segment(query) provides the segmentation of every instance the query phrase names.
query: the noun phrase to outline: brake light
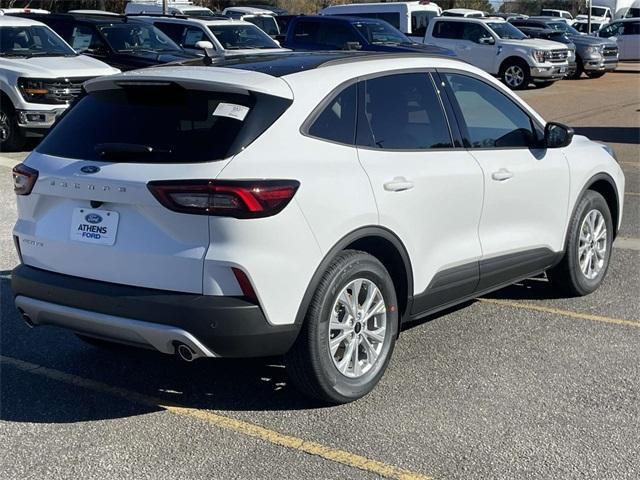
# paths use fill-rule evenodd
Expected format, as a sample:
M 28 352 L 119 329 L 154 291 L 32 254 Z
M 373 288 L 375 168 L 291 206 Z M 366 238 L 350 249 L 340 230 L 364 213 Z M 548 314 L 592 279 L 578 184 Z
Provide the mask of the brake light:
M 221 181 L 205 180 L 178 180 L 176 181 L 153 181 L 148 183 L 148 188 L 158 201 L 167 208 L 175 212 L 216 216 L 225 216 L 237 218 L 260 218 L 274 215 L 283 210 L 293 197 L 299 186 L 299 181 L 290 180 Z
M 13 178 L 14 192 L 18 195 L 29 195 L 31 192 L 37 180 L 39 172 L 36 170 L 21 163 L 13 168 L 12 174 Z

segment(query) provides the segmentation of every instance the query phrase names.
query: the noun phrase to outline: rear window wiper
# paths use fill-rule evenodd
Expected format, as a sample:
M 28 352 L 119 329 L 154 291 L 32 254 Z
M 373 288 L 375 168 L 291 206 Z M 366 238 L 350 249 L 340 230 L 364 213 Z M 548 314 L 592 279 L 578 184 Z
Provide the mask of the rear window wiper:
M 158 149 L 148 145 L 127 143 L 102 143 L 96 145 L 94 149 L 99 156 L 106 159 L 111 158 L 136 156 L 140 156 L 154 154 L 168 154 L 172 153 L 171 150 L 163 149 Z

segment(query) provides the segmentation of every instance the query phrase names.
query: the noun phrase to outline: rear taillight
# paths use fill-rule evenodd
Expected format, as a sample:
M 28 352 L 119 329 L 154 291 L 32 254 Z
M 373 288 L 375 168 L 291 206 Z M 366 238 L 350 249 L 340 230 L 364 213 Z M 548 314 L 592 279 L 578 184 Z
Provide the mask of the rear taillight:
M 153 181 L 148 183 L 148 188 L 158 201 L 167 208 L 175 212 L 217 216 L 225 216 L 237 218 L 260 218 L 274 215 L 283 210 L 293 197 L 299 186 L 299 182 L 292 180 L 220 181 L 192 180 L 184 181 Z
M 38 177 L 38 171 L 21 163 L 14 167 L 12 173 L 13 177 L 14 191 L 17 195 L 29 195 L 31 192 L 35 184 Z

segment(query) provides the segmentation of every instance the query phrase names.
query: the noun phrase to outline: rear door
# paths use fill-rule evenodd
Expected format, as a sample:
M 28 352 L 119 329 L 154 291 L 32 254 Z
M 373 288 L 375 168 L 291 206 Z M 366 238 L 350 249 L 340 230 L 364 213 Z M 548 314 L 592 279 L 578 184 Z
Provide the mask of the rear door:
M 265 96 L 209 91 L 188 90 L 176 84 L 149 86 L 139 86 L 142 81 L 130 86 L 94 92 L 82 99 L 60 122 L 24 163 L 40 172 L 38 180 L 31 195 L 18 197 L 19 219 L 13 233 L 19 237 L 23 260 L 28 265 L 64 274 L 122 284 L 167 290 L 202 293 L 203 260 L 209 246 L 209 224 L 207 215 L 176 213 L 161 205 L 147 187 L 149 181 L 215 179 L 233 155 L 234 144 L 267 127 L 259 124 Z M 283 102 L 267 102 L 270 113 Z M 182 201 L 199 202 L 197 195 Z
M 415 299 L 412 311 L 415 314 L 436 308 L 473 292 L 478 280 L 478 260 L 481 254 L 478 231 L 483 195 L 483 183 L 482 172 L 476 160 L 464 148 L 455 148 L 441 99 L 429 71 L 391 74 L 367 79 L 359 83 L 359 106 L 357 143 L 359 159 L 370 179 L 379 210 L 380 224 L 398 235 L 408 251 L 412 263 Z

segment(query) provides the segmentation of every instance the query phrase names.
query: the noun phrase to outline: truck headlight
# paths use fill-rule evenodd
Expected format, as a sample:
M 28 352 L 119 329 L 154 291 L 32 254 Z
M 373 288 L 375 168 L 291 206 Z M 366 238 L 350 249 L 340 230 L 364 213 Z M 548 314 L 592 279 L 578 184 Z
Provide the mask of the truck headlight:
M 586 52 L 588 55 L 597 57 L 602 55 L 603 46 L 599 45 L 595 45 L 597 46 L 590 46 L 586 48 Z
M 533 56 L 535 60 L 539 63 L 543 63 L 545 62 L 545 58 L 546 52 L 543 50 L 534 50 L 533 52 Z
M 41 102 L 46 99 L 46 96 L 51 93 L 42 79 L 22 78 L 18 78 L 18 86 L 23 97 L 28 102 L 32 102 L 36 103 Z

